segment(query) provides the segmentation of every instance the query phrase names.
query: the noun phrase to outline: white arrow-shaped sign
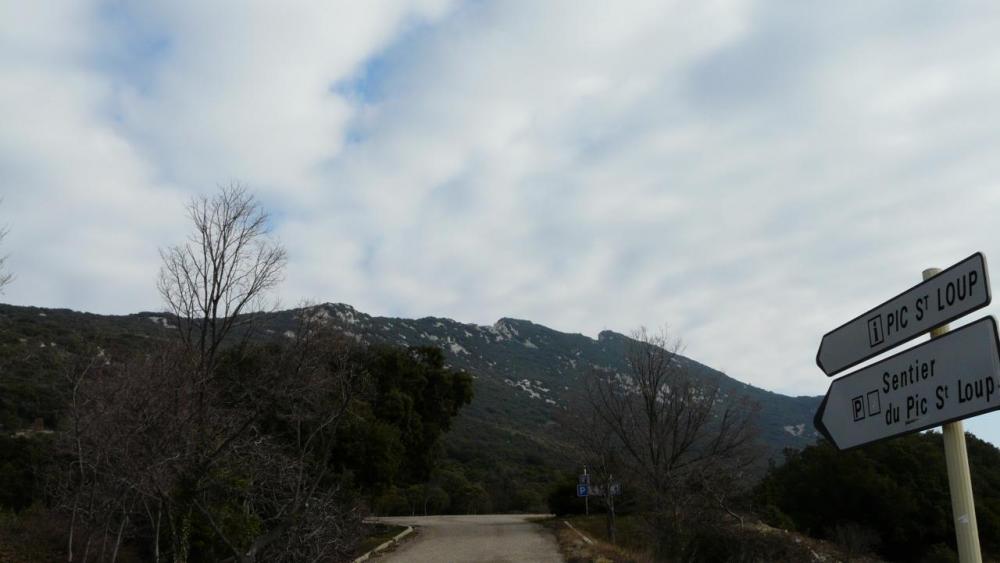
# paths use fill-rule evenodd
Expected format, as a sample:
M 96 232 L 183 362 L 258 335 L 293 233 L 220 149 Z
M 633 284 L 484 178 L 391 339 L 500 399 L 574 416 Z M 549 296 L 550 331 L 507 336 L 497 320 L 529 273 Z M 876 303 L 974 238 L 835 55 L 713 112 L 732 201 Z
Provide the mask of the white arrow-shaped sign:
M 829 376 L 833 375 L 958 318 L 988 305 L 992 301 L 985 258 L 981 253 L 977 253 L 824 335 L 816 359 L 817 365 Z
M 819 408 L 814 421 L 816 428 L 840 449 L 847 449 L 883 439 L 926 429 L 994 410 L 1000 409 L 1000 345 L 998 341 L 996 320 L 987 317 L 921 345 L 914 347 L 834 381 Z

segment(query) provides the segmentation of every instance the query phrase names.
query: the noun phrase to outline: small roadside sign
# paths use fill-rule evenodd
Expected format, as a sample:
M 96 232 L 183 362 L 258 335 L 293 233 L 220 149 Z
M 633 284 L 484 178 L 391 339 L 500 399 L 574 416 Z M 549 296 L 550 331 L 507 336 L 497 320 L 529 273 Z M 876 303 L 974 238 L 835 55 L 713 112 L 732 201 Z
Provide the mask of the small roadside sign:
M 590 484 L 590 475 L 585 473 L 580 475 L 579 476 L 578 484 Z
M 824 335 L 817 353 L 816 362 L 827 376 L 831 376 L 985 306 L 992 302 L 985 256 L 978 252 Z
M 585 484 L 578 484 L 577 489 L 577 497 L 589 497 L 589 485 Z
M 608 495 L 609 491 L 611 496 L 621 496 L 621 483 L 615 482 L 608 487 L 601 485 L 589 485 L 588 496 L 602 497 Z
M 816 428 L 840 449 L 848 449 L 887 438 L 915 432 L 1000 409 L 1000 343 L 997 332 L 997 323 L 993 317 L 986 317 L 975 322 L 892 356 L 834 381 L 817 411 L 814 421 Z

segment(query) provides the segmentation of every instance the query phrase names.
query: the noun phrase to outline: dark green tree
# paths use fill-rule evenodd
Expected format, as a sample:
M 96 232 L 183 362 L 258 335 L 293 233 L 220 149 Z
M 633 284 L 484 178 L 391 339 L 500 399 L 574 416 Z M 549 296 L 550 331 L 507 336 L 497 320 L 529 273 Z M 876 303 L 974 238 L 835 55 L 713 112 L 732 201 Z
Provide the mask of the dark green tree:
M 844 452 L 839 451 L 824 440 L 801 451 L 787 450 L 785 464 L 772 467 L 755 490 L 755 496 L 766 521 L 782 527 L 793 526 L 804 533 L 835 540 L 847 530 L 874 532 L 873 548 L 884 558 L 900 561 L 919 561 L 923 555 L 934 550 L 937 554 L 946 546 L 954 547 L 954 533 L 943 446 L 940 434 L 926 433 L 903 437 Z M 996 554 L 1000 548 L 997 511 L 1000 504 L 1000 450 L 970 435 L 967 439 L 982 547 L 985 553 Z
M 366 396 L 357 399 L 352 407 L 349 419 L 340 430 L 341 455 L 337 456 L 344 469 L 352 471 L 363 484 L 375 490 L 393 484 L 401 485 L 423 483 L 429 479 L 437 461 L 442 456 L 441 437 L 450 429 L 453 420 L 463 406 L 471 402 L 473 390 L 471 375 L 444 367 L 444 356 L 440 349 L 428 347 L 405 349 L 382 346 L 373 346 L 362 352 L 362 362 L 370 379 L 372 389 Z

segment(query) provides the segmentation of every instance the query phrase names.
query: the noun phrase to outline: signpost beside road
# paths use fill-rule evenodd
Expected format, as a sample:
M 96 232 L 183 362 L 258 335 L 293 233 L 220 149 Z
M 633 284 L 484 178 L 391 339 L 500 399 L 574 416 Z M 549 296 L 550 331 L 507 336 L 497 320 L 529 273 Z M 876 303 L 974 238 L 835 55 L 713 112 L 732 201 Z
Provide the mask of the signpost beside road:
M 816 415 L 815 426 L 840 449 L 848 449 L 883 439 L 919 431 L 994 410 L 1000 409 L 1000 349 L 996 321 L 990 316 L 845 376 L 833 382 Z
M 579 483 L 577 489 L 577 497 L 583 497 L 585 502 L 585 514 L 589 515 L 590 478 L 590 477 L 585 466 L 584 465 L 583 472 L 579 477 Z
M 853 366 L 989 304 L 991 295 L 985 258 L 980 252 L 973 255 L 824 335 L 816 356 L 817 365 L 829 376 Z
M 599 497 L 608 496 L 621 496 L 621 484 L 617 482 L 614 482 L 609 485 L 611 486 L 593 485 L 589 487 L 589 496 L 595 496 Z
M 942 425 L 948 476 L 960 562 L 966 563 L 982 562 L 962 419 L 1000 409 L 1000 344 L 996 320 L 989 316 L 950 333 L 947 324 L 990 303 L 991 296 L 985 258 L 980 252 L 943 271 L 933 268 L 923 271 L 923 282 L 823 336 L 817 355 L 817 364 L 828 377 L 930 331 L 932 341 L 909 349 L 836 380 L 831 385 L 814 418 L 815 427 L 839 449 L 847 449 L 904 434 Z

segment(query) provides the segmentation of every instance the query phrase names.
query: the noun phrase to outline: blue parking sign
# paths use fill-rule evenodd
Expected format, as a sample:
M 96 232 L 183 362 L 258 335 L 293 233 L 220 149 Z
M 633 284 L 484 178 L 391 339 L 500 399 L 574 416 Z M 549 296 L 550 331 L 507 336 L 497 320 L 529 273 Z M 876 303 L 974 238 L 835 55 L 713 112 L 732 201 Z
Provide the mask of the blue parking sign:
M 589 485 L 585 484 L 578 484 L 577 489 L 577 497 L 587 497 L 589 492 Z

